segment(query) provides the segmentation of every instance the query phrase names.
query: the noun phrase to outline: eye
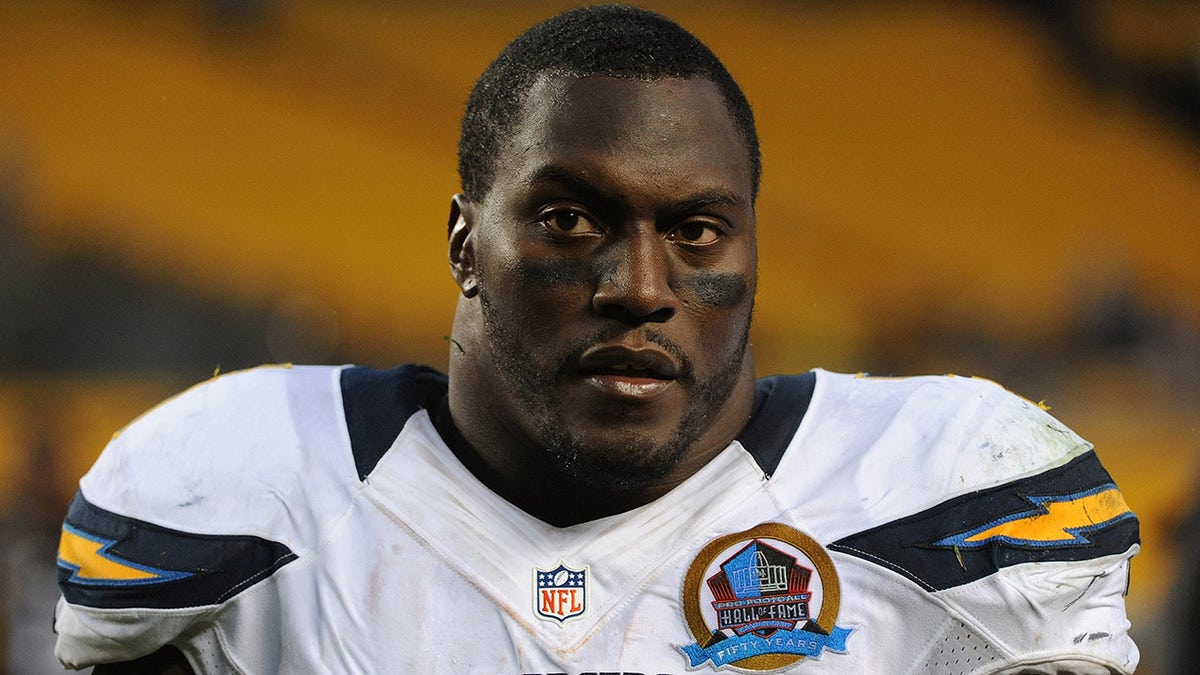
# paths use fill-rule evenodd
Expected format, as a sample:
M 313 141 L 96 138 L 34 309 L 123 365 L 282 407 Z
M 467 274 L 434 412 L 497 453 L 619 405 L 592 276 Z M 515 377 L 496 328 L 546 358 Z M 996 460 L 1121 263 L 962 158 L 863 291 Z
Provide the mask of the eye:
M 576 235 L 598 234 L 602 232 L 599 226 L 578 210 L 567 208 L 557 208 L 544 211 L 536 221 L 555 234 Z
M 716 223 L 700 220 L 694 220 L 685 222 L 674 229 L 667 235 L 668 240 L 678 243 L 696 246 L 706 246 L 714 243 L 722 237 L 725 232 Z

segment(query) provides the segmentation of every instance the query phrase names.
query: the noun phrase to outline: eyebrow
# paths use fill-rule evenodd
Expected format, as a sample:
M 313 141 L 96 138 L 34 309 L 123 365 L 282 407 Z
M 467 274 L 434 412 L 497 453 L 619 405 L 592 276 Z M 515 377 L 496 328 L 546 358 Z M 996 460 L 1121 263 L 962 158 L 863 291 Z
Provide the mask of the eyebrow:
M 733 194 L 718 190 L 713 190 L 700 193 L 675 205 L 681 211 L 697 210 L 712 206 L 738 207 L 744 204 L 744 200 Z
M 579 173 L 558 165 L 548 165 L 540 168 L 529 177 L 527 185 L 532 187 L 542 183 L 554 183 L 576 193 L 589 200 L 612 206 L 619 206 L 623 203 L 610 193 L 600 188 Z M 733 193 L 718 189 L 700 191 L 671 205 L 671 210 L 678 212 L 691 212 L 714 206 L 739 207 L 745 203 L 744 199 Z
M 530 176 L 526 182 L 529 187 L 533 187 L 543 183 L 554 183 L 593 200 L 606 201 L 615 201 L 609 194 L 594 185 L 580 174 L 560 166 L 554 165 L 548 165 L 540 168 Z

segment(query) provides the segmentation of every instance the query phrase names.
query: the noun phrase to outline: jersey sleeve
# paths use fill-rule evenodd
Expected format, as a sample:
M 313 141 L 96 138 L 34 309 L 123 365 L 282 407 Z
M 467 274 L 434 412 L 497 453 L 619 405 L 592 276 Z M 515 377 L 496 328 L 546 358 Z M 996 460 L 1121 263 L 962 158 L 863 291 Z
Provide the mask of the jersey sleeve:
M 1091 445 L 1037 405 L 1006 392 L 996 395 L 996 414 L 984 432 L 995 448 L 1044 457 L 1048 467 L 1016 475 L 992 487 L 963 496 L 953 517 L 943 521 L 944 534 L 929 545 L 955 554 L 955 564 L 994 573 L 937 591 L 935 595 L 1008 655 L 1008 664 L 997 673 L 1039 673 L 1106 674 L 1135 672 L 1140 653 L 1130 636 L 1125 601 L 1129 586 L 1131 561 L 1141 547 L 1138 518 Z
M 116 435 L 84 478 L 63 522 L 57 564 L 61 597 L 55 614 L 56 656 L 69 668 L 136 659 L 171 643 L 179 646 L 213 620 L 227 602 L 305 554 L 350 500 L 355 466 L 347 453 L 335 451 L 343 445 L 344 429 L 329 391 L 337 376 L 334 370 L 263 368 L 213 379 L 159 406 Z
M 1124 600 L 1129 578 L 1129 560 L 1137 551 L 1136 544 L 1126 552 L 1071 562 L 1059 561 L 1020 565 L 1007 568 L 975 584 L 944 591 L 941 598 L 981 634 L 1007 655 L 1007 664 L 996 673 L 1069 673 L 1073 675 L 1133 673 L 1139 659 L 1138 649 L 1129 636 Z
M 915 583 L 954 620 L 989 644 L 999 658 L 986 673 L 1132 673 L 1138 662 L 1138 651 L 1130 637 L 1124 599 L 1128 585 L 1130 560 L 1139 550 L 1139 528 L 1136 516 L 1090 445 L 1039 407 L 992 384 L 967 384 L 972 397 L 981 397 L 984 416 L 973 416 L 972 431 L 963 435 L 925 470 L 971 485 L 968 490 L 949 494 L 942 502 L 836 541 L 830 548 L 883 567 Z

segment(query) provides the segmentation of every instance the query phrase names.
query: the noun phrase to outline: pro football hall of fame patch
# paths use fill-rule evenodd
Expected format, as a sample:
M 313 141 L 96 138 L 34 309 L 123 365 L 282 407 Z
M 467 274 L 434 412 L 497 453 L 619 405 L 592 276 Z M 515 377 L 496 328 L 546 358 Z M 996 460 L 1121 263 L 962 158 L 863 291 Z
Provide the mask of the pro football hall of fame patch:
M 769 522 L 739 533 L 723 536 L 707 544 L 692 562 L 684 579 L 683 608 L 688 628 L 697 642 L 680 647 L 692 669 L 711 662 L 714 666 L 747 672 L 769 672 L 789 667 L 808 657 L 819 658 L 825 650 L 844 653 L 851 629 L 836 626 L 840 597 L 839 579 L 829 555 L 816 541 L 791 527 Z

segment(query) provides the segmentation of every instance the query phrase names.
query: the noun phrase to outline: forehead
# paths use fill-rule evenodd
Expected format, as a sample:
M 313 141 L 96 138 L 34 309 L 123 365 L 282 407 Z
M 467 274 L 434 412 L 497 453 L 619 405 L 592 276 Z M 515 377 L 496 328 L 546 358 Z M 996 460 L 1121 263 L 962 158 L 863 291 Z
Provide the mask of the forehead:
M 542 75 L 527 92 L 516 131 L 497 157 L 497 179 L 520 182 L 533 180 L 533 175 L 549 164 L 600 178 L 609 177 L 642 185 L 676 183 L 675 189 L 688 189 L 687 183 L 704 182 L 752 201 L 751 173 L 748 153 L 716 84 L 705 78 L 642 80 L 599 76 L 581 77 Z

